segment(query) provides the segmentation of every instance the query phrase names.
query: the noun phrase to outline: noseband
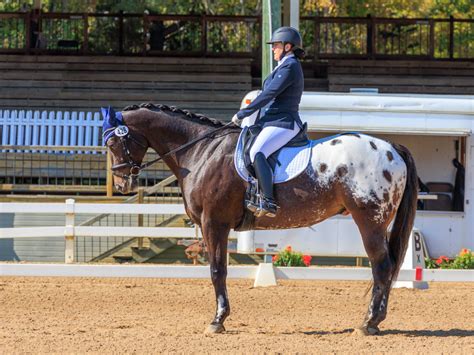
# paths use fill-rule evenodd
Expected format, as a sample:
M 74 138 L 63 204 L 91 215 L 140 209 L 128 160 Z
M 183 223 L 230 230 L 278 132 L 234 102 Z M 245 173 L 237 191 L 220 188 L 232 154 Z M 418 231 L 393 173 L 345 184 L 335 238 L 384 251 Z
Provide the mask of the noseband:
M 113 165 L 111 168 L 113 175 L 124 179 L 135 178 L 139 176 L 143 167 L 143 166 L 133 161 L 130 151 L 128 142 L 132 141 L 138 145 L 146 149 L 147 147 L 141 143 L 131 135 L 127 126 L 123 125 L 111 128 L 103 133 L 104 138 L 109 132 L 113 130 L 115 136 L 119 138 L 122 148 L 122 150 L 125 156 L 127 161 L 123 163 Z M 129 174 L 124 174 L 116 171 L 126 167 L 130 167 Z
M 212 134 L 226 127 L 230 126 L 234 122 L 230 122 L 225 125 L 210 131 L 203 135 L 179 147 L 168 152 L 149 162 L 143 164 L 139 164 L 133 161 L 129 148 L 128 141 L 130 140 L 147 150 L 147 147 L 134 138 L 133 138 L 126 125 L 122 125 L 110 128 L 103 132 L 104 139 L 112 131 L 115 136 L 119 138 L 125 156 L 128 161 L 123 163 L 113 165 L 111 169 L 114 175 L 123 179 L 136 178 L 140 175 L 141 171 L 159 161 L 164 157 L 177 152 L 197 143 L 199 141 L 209 137 Z M 124 174 L 116 171 L 126 167 L 130 167 L 129 174 Z

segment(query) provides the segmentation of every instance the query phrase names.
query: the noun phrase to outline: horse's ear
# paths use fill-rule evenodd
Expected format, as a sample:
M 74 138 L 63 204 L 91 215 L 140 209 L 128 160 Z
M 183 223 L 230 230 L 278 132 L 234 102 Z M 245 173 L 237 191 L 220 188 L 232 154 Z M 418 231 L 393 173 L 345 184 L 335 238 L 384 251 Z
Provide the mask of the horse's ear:
M 116 115 L 114 109 L 110 106 L 106 108 L 102 107 L 101 110 L 102 115 L 104 120 L 104 128 L 107 124 L 108 127 L 115 127 L 117 124 Z

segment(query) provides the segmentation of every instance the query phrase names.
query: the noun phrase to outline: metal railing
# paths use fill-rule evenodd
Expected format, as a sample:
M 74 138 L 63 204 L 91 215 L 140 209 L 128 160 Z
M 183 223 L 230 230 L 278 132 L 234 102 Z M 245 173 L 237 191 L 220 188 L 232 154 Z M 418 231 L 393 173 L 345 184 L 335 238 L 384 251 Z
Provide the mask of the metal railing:
M 91 13 L 42 13 L 36 16 L 29 13 L 0 13 L 0 52 L 33 53 L 64 53 L 89 54 L 199 56 L 244 56 L 258 58 L 261 44 L 261 16 L 163 15 L 131 14 L 120 12 L 113 14 Z M 300 27 L 307 52 L 312 58 L 376 58 L 409 59 L 416 58 L 431 59 L 474 60 L 474 19 L 456 19 L 452 17 L 443 19 L 419 18 L 378 18 L 369 16 L 360 18 L 301 16 Z
M 257 55 L 260 42 L 260 17 L 256 16 L 163 15 L 131 14 L 120 12 L 113 14 L 89 13 L 44 13 L 34 16 L 29 13 L 0 13 L 0 52 L 33 53 L 63 53 L 90 54 L 140 55 L 178 55 L 225 56 L 229 55 L 252 56 Z
M 45 193 L 62 192 L 69 192 L 74 193 L 79 192 L 101 194 L 105 194 L 108 186 L 112 186 L 111 175 L 107 176 L 107 156 L 105 147 L 75 146 L 32 146 L 0 145 L 0 191 Z M 140 175 L 139 182 L 140 186 L 147 187 L 153 186 L 172 174 L 164 163 L 160 162 L 147 169 Z M 158 155 L 150 149 L 145 156 L 144 161 L 154 160 Z M 169 187 L 167 193 L 175 196 L 179 195 L 179 189 L 175 187 Z
M 451 17 L 447 19 L 400 18 L 396 19 L 388 18 L 379 18 L 368 16 L 364 18 L 337 18 L 301 17 L 301 29 L 304 34 L 305 46 L 315 58 L 334 58 L 355 59 L 359 58 L 382 59 L 429 59 L 474 60 L 474 19 L 455 19 Z

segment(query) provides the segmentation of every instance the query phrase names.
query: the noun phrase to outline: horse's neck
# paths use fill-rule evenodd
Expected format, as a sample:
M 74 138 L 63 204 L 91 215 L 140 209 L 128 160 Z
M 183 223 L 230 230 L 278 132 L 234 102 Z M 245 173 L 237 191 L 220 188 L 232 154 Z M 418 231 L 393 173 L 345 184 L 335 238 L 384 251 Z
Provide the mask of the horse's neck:
M 162 156 L 171 151 L 179 148 L 197 138 L 202 136 L 216 128 L 178 118 L 171 118 L 164 122 L 156 122 L 155 126 L 150 127 L 149 131 L 152 138 L 149 140 L 152 148 Z M 163 157 L 164 161 L 176 176 L 179 178 L 181 169 L 189 164 L 199 153 L 207 148 L 208 141 L 202 140 L 173 154 Z M 165 137 L 167 139 L 156 140 L 156 136 Z M 153 133 L 158 131 L 161 133 L 155 136 Z

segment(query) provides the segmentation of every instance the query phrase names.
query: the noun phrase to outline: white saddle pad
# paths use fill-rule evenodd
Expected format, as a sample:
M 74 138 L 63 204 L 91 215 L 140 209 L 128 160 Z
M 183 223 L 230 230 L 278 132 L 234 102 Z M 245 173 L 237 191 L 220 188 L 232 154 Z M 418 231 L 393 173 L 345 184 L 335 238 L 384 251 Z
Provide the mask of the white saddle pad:
M 280 151 L 277 158 L 279 163 L 275 166 L 274 177 L 274 183 L 276 184 L 288 181 L 296 177 L 304 171 L 308 165 L 311 155 L 313 145 L 313 141 L 310 141 L 307 145 L 299 147 L 282 148 Z M 234 156 L 234 163 L 239 176 L 246 181 L 249 181 L 251 176 L 245 167 L 243 156 L 243 151 L 242 136 L 243 130 L 239 137 Z

